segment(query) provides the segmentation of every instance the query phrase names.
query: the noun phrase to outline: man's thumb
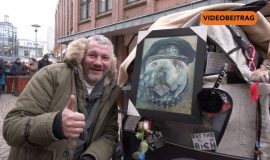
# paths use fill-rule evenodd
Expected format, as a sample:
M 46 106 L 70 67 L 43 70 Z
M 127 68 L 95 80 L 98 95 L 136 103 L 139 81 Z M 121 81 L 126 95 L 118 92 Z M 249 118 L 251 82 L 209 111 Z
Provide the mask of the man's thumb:
M 66 107 L 68 109 L 72 111 L 74 111 L 76 102 L 76 97 L 73 95 L 71 95 L 70 99 Z

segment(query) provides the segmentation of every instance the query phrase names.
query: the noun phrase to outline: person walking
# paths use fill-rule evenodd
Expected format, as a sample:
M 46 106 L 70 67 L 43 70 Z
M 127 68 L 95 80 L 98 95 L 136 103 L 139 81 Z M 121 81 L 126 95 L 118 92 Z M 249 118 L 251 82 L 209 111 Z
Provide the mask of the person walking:
M 37 62 L 35 58 L 30 58 L 29 60 L 29 64 L 28 68 L 30 77 L 32 77 L 38 70 L 38 66 Z
M 6 72 L 6 75 L 10 75 L 11 62 L 9 61 L 4 61 L 5 68 Z
M 3 127 L 3 136 L 11 148 L 9 160 L 24 159 L 36 159 L 38 156 L 40 160 L 64 160 L 68 159 L 79 160 L 109 160 L 112 155 L 118 139 L 117 109 L 117 102 L 121 89 L 116 83 L 117 72 L 116 67 L 116 58 L 113 52 L 113 45 L 109 39 L 101 35 L 94 35 L 87 39 L 81 38 L 72 42 L 68 45 L 67 52 L 63 63 L 57 63 L 44 67 L 34 75 L 18 98 L 15 107 L 5 116 Z
M 0 58 L 0 97 L 1 95 L 1 94 L 5 92 L 6 78 L 6 73 L 5 66 L 4 62 L 2 58 Z
M 21 59 L 20 58 L 16 58 L 16 61 L 11 64 L 10 70 L 10 74 L 13 75 L 26 75 L 27 71 L 23 63 L 21 63 Z
M 42 59 L 38 61 L 38 70 L 39 70 L 44 67 L 48 65 L 52 64 L 49 60 L 49 55 L 47 54 L 45 54 Z

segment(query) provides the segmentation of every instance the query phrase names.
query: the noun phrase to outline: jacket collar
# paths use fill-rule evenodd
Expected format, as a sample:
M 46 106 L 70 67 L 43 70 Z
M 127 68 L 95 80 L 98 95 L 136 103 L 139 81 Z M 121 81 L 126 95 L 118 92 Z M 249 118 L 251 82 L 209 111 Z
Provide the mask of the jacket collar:
M 90 94 L 90 97 L 95 98 L 101 97 L 103 92 L 105 78 L 104 78 L 100 80 L 95 86 Z

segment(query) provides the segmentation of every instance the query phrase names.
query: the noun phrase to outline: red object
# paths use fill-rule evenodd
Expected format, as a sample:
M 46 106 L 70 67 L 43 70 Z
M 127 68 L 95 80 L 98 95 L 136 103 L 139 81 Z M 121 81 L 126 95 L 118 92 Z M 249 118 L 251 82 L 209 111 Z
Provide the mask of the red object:
M 250 88 L 250 92 L 251 96 L 250 98 L 250 102 L 251 104 L 254 100 L 258 100 L 259 96 L 258 89 L 258 82 L 254 82 L 256 83 L 251 83 Z
M 256 70 L 256 66 L 254 62 L 255 54 L 256 54 L 255 47 L 253 45 L 249 45 L 245 52 L 246 56 L 246 57 L 248 60 L 248 65 L 251 71 L 255 71 Z M 251 49 L 251 58 L 250 55 L 248 53 L 248 51 L 250 51 Z
M 16 76 L 16 80 L 14 86 L 14 94 L 15 96 L 19 96 L 20 94 L 23 90 L 27 84 L 30 79 L 30 77 L 28 76 Z
M 16 78 L 16 76 L 7 76 L 6 79 L 7 80 L 6 87 L 7 85 L 6 90 L 6 94 L 10 94 L 12 92 L 13 84 Z
M 9 94 L 13 92 L 15 96 L 19 96 L 20 94 L 23 90 L 27 84 L 30 79 L 30 76 L 7 76 L 7 84 L 6 93 Z

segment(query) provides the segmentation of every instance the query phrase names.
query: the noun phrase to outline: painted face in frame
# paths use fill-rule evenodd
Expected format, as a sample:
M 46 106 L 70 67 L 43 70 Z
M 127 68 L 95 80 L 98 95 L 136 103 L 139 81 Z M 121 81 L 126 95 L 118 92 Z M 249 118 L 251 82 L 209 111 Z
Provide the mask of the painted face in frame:
M 185 89 L 187 82 L 187 74 L 189 69 L 187 65 L 182 61 L 177 59 L 158 59 L 146 64 L 145 73 L 145 79 L 144 79 L 147 85 L 148 86 L 152 88 L 158 95 L 162 96 L 168 92 L 168 91 L 172 91 L 175 92 L 175 97 L 179 96 L 180 93 Z
M 87 48 L 86 54 L 83 61 L 83 70 L 85 79 L 88 84 L 93 85 L 94 85 L 100 80 L 104 77 L 109 70 L 112 62 L 112 49 L 109 45 L 101 44 L 96 41 L 92 41 L 88 43 Z

